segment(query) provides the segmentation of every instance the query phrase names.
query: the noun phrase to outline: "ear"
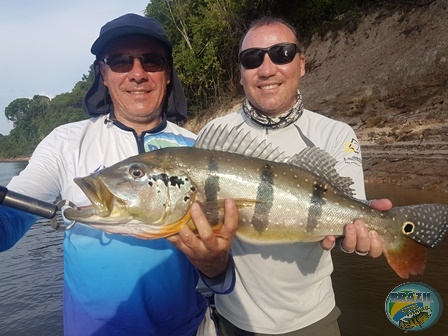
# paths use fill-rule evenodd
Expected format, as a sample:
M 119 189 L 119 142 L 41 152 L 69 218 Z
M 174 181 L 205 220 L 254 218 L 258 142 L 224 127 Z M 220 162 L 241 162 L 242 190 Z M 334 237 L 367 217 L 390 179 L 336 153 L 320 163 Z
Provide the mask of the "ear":
M 300 78 L 304 77 L 306 72 L 305 67 L 306 62 L 305 60 L 305 56 L 300 54 L 299 53 L 300 59 Z
M 103 61 L 99 61 L 99 68 L 104 85 L 107 86 L 106 82 L 106 78 L 107 72 L 105 67 L 105 63 L 104 65 Z
M 168 67 L 165 71 L 166 77 L 166 85 L 168 86 L 171 82 L 172 71 L 171 68 Z

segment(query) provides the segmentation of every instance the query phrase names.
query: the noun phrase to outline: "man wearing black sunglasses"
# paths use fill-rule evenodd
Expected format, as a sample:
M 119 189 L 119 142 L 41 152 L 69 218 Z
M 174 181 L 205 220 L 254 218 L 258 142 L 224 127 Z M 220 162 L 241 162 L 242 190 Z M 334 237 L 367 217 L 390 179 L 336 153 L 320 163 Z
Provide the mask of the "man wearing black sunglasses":
M 226 201 L 226 219 L 219 237 L 215 235 L 200 208 L 193 204 L 191 214 L 200 236 L 194 235 L 186 226 L 178 234 L 167 239 L 147 240 L 108 233 L 80 224 L 66 231 L 64 239 L 64 335 L 69 336 L 96 336 L 183 335 L 188 336 L 217 334 L 206 299 L 196 291 L 199 276 L 214 292 L 222 294 L 232 290 L 234 281 L 233 261 L 229 255 L 230 243 L 237 227 L 238 215 L 234 202 Z M 50 203 L 60 196 L 80 206 L 91 203 L 73 181 L 74 177 L 85 176 L 134 155 L 162 147 L 189 146 L 194 144 L 196 136 L 172 122 L 186 119 L 186 99 L 172 63 L 172 46 L 162 26 L 154 19 L 132 14 L 127 14 L 105 24 L 90 51 L 97 57 L 94 63 L 94 82 L 84 98 L 83 106 L 90 119 L 58 127 L 39 144 L 25 170 L 8 185 L 9 189 Z M 36 220 L 34 216 L 0 205 L 0 251 L 10 248 L 21 238 Z
M 295 29 L 281 19 L 263 18 L 253 23 L 241 41 L 239 57 L 241 76 L 240 82 L 244 89 L 246 96 L 240 111 L 218 118 L 206 125 L 202 132 L 214 126 L 225 125 L 229 128 L 236 127 L 258 137 L 291 157 L 307 147 L 317 146 L 326 151 L 337 160 L 336 169 L 340 175 L 352 177 L 357 198 L 364 199 L 365 195 L 359 143 L 353 130 L 347 125 L 304 109 L 299 88 L 300 79 L 305 75 L 305 59 L 299 44 Z M 334 336 L 340 334 L 337 321 L 340 312 L 336 305 L 330 277 L 333 269 L 330 251 L 335 245 L 335 237 L 329 236 L 320 243 L 301 243 L 267 246 L 250 245 L 237 239 L 233 239 L 232 250 L 237 272 L 237 279 L 234 291 L 225 296 L 217 295 L 215 300 L 220 322 L 221 334 L 225 336 L 236 335 L 243 336 L 264 335 L 315 336 Z M 364 223 L 358 220 L 345 226 L 345 236 L 340 245 L 345 252 L 378 257 L 382 252 L 382 244 L 375 231 L 368 232 Z M 376 209 L 387 210 L 391 208 L 390 200 L 376 200 L 371 203 Z

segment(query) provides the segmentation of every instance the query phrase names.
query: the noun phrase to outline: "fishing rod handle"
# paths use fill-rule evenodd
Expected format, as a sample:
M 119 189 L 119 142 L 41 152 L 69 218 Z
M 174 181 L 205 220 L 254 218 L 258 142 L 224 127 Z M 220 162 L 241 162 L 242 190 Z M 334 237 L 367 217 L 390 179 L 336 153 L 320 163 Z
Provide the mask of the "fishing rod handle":
M 9 190 L 5 186 L 0 186 L 0 204 L 23 211 L 39 216 L 50 219 L 54 217 L 58 209 L 57 205 L 41 201 Z

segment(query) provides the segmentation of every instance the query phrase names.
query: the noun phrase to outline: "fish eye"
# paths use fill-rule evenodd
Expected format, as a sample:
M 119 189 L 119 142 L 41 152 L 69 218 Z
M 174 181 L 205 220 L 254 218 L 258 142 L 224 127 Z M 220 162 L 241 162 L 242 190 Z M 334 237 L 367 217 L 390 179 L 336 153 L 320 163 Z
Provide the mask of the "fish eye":
M 415 228 L 415 227 L 414 223 L 410 222 L 404 222 L 402 228 L 402 230 L 403 234 L 408 235 L 413 233 Z
M 138 179 L 143 177 L 145 174 L 145 170 L 143 166 L 141 165 L 135 164 L 137 165 L 132 165 L 129 169 L 129 173 L 134 179 Z

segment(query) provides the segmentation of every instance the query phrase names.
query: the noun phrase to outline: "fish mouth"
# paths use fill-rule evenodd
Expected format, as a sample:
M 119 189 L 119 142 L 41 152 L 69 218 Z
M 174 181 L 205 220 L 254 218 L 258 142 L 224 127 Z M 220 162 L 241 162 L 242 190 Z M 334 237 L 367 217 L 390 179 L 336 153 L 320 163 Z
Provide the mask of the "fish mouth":
M 75 210 L 81 218 L 94 215 L 101 217 L 105 217 L 110 216 L 113 209 L 113 204 L 114 196 L 100 179 L 89 176 L 81 178 L 74 178 L 74 182 L 78 185 L 85 194 L 89 200 L 92 204 L 89 206 L 81 207 L 77 210 Z

